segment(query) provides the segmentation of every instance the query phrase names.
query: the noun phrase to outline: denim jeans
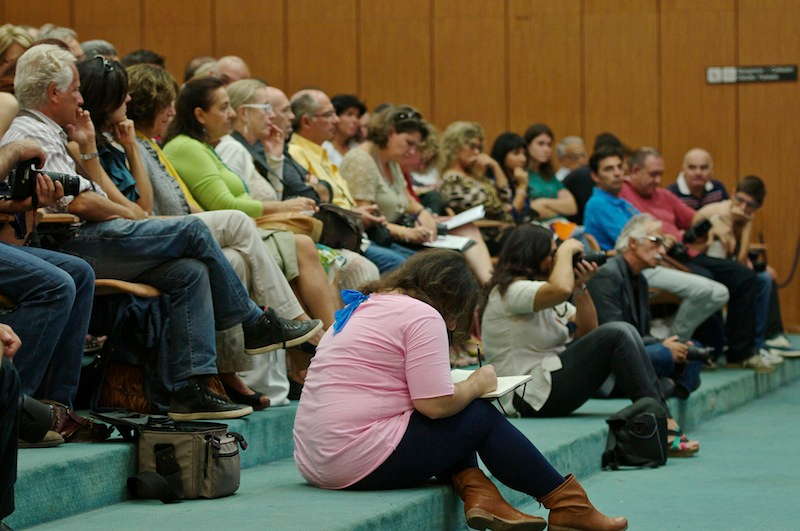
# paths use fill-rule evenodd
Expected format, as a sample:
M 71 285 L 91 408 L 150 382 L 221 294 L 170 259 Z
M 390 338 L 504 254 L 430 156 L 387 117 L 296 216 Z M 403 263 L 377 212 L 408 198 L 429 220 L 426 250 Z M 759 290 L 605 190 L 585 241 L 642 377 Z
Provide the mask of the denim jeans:
M 754 308 L 756 324 L 755 337 L 755 347 L 760 348 L 764 347 L 765 339 L 765 332 L 768 316 L 770 309 L 771 296 L 773 288 L 773 279 L 767 271 L 763 271 L 756 274 L 756 295 L 754 303 Z
M 415 254 L 414 250 L 407 248 L 395 243 L 388 247 L 380 246 L 372 242 L 364 253 L 365 257 L 377 266 L 381 274 L 392 271 L 401 265 L 410 257 Z
M 20 383 L 14 365 L 0 355 L 0 494 L 0 521 L 14 512 L 14 485 L 17 473 L 18 421 L 18 406 L 20 394 Z
M 170 298 L 170 340 L 172 360 L 172 378 L 175 390 L 185 384 L 189 377 L 216 374 L 215 330 L 224 330 L 238 324 L 254 322 L 262 310 L 253 302 L 206 225 L 197 217 L 187 216 L 178 218 L 142 220 L 136 221 L 118 219 L 100 223 L 87 223 L 81 226 L 73 237 L 60 246 L 60 250 L 82 257 L 93 267 L 98 277 L 125 280 L 148 284 L 157 288 Z
M 13 312 L 0 317 L 0 322 L 10 325 L 23 342 L 13 361 L 19 373 L 23 393 L 34 397 L 55 400 L 71 406 L 76 394 L 94 294 L 94 274 L 89 264 L 79 258 L 39 248 L 19 247 L 0 243 L 0 292 L 18 305 Z

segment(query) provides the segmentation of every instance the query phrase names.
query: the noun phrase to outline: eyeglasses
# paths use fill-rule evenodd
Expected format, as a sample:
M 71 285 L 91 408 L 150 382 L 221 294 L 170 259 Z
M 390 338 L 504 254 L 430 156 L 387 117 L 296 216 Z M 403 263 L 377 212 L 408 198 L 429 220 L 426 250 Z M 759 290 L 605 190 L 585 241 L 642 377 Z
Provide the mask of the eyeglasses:
M 756 211 L 761 205 L 760 203 L 755 201 L 751 201 L 740 195 L 736 193 L 735 197 L 736 201 L 747 206 L 748 207 Z
M 240 107 L 257 109 L 261 110 L 265 115 L 273 111 L 273 107 L 270 103 L 260 104 L 250 103 L 252 104 L 244 104 L 240 105 Z
M 473 151 L 480 152 L 482 152 L 483 148 L 483 147 L 482 143 L 478 142 L 471 142 L 467 143 L 465 147 Z
M 102 62 L 104 70 L 104 76 L 113 71 L 114 67 L 112 63 L 107 58 L 102 55 L 97 54 L 92 58 L 95 59 L 100 59 Z
M 329 119 L 336 115 L 335 110 L 331 110 L 326 112 L 322 113 L 315 114 L 314 116 L 318 118 Z
M 664 246 L 665 245 L 665 241 L 663 237 L 655 236 L 647 236 L 643 238 L 643 239 L 647 240 L 653 243 L 658 247 Z
M 576 160 L 587 157 L 587 153 L 586 152 L 582 152 L 580 153 L 569 153 L 565 154 L 565 158 L 572 160 Z

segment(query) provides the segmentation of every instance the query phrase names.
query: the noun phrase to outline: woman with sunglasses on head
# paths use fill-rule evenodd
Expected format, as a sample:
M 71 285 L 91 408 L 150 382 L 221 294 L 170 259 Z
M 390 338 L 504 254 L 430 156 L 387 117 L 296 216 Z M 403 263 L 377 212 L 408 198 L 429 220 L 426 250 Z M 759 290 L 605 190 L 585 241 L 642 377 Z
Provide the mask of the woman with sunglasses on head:
M 421 245 L 437 239 L 437 220 L 409 192 L 400 164 L 405 158 L 418 149 L 428 136 L 429 126 L 415 109 L 407 106 L 389 105 L 371 117 L 368 129 L 367 140 L 345 156 L 340 169 L 341 175 L 347 180 L 351 192 L 358 206 L 375 204 L 388 222 L 386 226 L 392 241 L 384 243 L 389 249 L 409 257 L 414 251 L 402 244 Z M 464 252 L 478 279 L 484 282 L 489 280 L 491 269 L 490 256 L 479 237 L 475 244 Z M 478 236 L 473 226 L 465 226 L 450 232 L 466 236 Z M 371 237 L 373 244 L 381 244 Z M 407 221 L 400 223 L 404 217 Z
M 631 401 L 644 397 L 651 397 L 666 405 L 659 381 L 640 335 L 630 323 L 616 322 L 599 325 L 596 310 L 585 284 L 598 269 L 597 265 L 581 260 L 574 265 L 575 256 L 583 255 L 583 243 L 570 238 L 557 247 L 553 231 L 538 224 L 525 224 L 514 229 L 504 246 L 487 291 L 482 318 L 482 337 L 486 361 L 494 365 L 499 376 L 529 374 L 534 378 L 530 384 L 501 398 L 502 409 L 510 416 L 537 417 L 556 417 L 569 415 L 595 395 L 610 374 L 614 376 L 618 385 Z M 700 445 L 692 441 L 678 441 L 684 452 L 696 452 Z M 679 431 L 675 420 L 669 419 L 669 429 Z
M 539 214 L 539 219 L 548 220 L 553 218 L 570 216 L 577 213 L 577 205 L 573 196 L 555 176 L 552 160 L 552 150 L 555 136 L 552 131 L 547 125 L 538 123 L 530 126 L 524 134 L 524 139 L 527 145 L 528 159 L 528 198 L 530 202 L 530 207 Z
M 80 90 L 84 100 L 83 108 L 89 111 L 94 126 L 100 163 L 111 183 L 99 182 L 111 200 L 132 210 L 148 214 L 153 211 L 153 188 L 144 166 L 137 141 L 133 121 L 127 118 L 126 105 L 129 100 L 127 73 L 118 61 L 110 61 L 99 55 L 76 64 L 81 81 Z M 90 160 L 81 160 L 85 165 Z
M 441 137 L 442 184 L 440 191 L 444 205 L 457 213 L 481 205 L 485 206 L 485 219 L 496 223 L 481 225 L 481 233 L 491 255 L 496 256 L 501 250 L 503 242 L 515 225 L 512 213 L 512 199 L 521 194 L 519 190 L 512 194 L 506 175 L 501 166 L 491 157 L 483 152 L 484 133 L 479 123 L 462 121 L 450 124 Z

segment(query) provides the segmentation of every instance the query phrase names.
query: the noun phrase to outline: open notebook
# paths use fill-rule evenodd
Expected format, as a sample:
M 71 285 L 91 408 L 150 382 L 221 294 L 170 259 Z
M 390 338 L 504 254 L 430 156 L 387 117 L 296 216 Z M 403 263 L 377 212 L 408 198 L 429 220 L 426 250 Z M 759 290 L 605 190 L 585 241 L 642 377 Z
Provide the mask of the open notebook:
M 489 393 L 484 394 L 479 398 L 486 398 L 491 399 L 501 397 L 532 379 L 531 375 L 521 375 L 519 376 L 500 376 L 497 378 L 498 382 L 497 389 Z M 452 380 L 454 384 L 466 380 L 474 371 L 461 369 L 452 369 L 451 374 Z

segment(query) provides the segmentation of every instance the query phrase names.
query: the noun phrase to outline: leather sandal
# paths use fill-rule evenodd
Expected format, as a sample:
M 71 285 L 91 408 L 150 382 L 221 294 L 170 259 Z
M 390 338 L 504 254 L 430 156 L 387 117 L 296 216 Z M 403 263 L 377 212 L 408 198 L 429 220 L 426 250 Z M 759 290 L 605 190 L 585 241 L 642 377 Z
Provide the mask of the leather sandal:
M 66 442 L 96 442 L 105 440 L 109 438 L 114 428 L 82 416 L 61 403 L 49 400 L 41 400 L 41 402 L 51 405 L 53 409 L 53 425 L 52 430 L 61 435 Z

